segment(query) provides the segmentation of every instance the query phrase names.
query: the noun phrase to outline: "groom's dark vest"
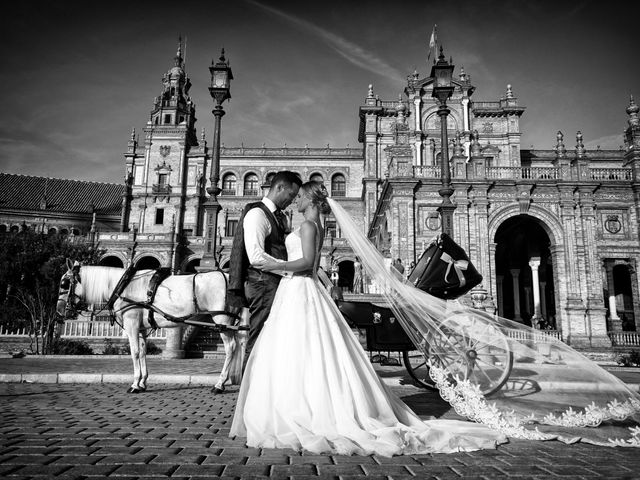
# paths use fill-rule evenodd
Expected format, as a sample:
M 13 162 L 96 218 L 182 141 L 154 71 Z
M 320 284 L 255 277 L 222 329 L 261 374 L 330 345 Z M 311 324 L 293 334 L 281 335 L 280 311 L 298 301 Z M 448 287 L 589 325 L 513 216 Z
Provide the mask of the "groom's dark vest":
M 244 242 L 244 218 L 248 211 L 254 208 L 261 208 L 264 212 L 271 226 L 271 232 L 265 239 L 264 249 L 266 253 L 277 259 L 286 259 L 285 232 L 276 220 L 274 215 L 263 202 L 255 202 L 247 205 L 242 212 L 233 240 L 230 259 L 229 276 L 229 283 L 227 291 L 227 307 L 239 308 L 246 307 L 248 303 L 244 293 L 244 286 L 249 268 L 251 268 Z M 265 272 L 266 275 L 273 276 L 274 281 L 279 281 L 280 277 L 278 275 Z

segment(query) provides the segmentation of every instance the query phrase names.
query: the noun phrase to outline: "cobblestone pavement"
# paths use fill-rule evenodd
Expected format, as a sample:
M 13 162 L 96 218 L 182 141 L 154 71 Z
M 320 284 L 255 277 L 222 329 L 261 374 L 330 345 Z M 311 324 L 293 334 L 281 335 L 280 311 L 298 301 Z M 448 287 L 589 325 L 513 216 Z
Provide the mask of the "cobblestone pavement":
M 102 383 L 73 384 L 27 383 L 1 383 L 0 390 L 0 477 L 11 479 L 30 478 L 76 479 L 93 477 L 126 478 L 205 478 L 380 479 L 448 479 L 467 478 L 490 479 L 633 479 L 640 478 L 640 455 L 637 449 L 611 448 L 543 442 L 512 441 L 496 450 L 454 454 L 417 455 L 388 458 L 375 456 L 305 455 L 291 450 L 246 448 L 242 440 L 227 437 L 237 395 L 237 387 L 222 395 L 213 396 L 208 386 L 166 384 L 152 385 L 147 393 L 134 395 L 124 393 L 125 385 Z M 457 418 L 437 395 L 408 385 L 399 385 L 393 388 L 419 415 L 444 414 L 444 418 Z

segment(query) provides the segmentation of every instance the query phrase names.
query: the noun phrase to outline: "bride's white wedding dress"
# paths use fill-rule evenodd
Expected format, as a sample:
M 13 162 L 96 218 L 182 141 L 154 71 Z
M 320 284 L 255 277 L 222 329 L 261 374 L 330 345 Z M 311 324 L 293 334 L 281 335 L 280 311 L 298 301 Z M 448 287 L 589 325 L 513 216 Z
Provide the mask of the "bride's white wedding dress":
M 376 374 L 366 354 L 325 289 L 314 275 L 283 278 L 277 291 L 270 315 L 253 349 L 244 373 L 230 435 L 247 437 L 247 445 L 254 447 L 289 448 L 317 453 L 397 455 L 402 454 L 469 451 L 496 447 L 507 440 L 504 435 L 485 426 L 471 422 L 450 420 L 422 420 L 389 389 Z M 287 237 L 286 244 L 289 261 L 303 257 L 299 228 Z

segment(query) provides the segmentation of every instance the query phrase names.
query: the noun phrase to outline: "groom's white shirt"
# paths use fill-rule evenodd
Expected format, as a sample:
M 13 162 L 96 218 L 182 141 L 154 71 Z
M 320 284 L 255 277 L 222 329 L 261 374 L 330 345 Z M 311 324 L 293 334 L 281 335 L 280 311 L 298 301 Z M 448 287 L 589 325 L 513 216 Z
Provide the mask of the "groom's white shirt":
M 256 268 L 260 268 L 267 261 L 284 262 L 282 260 L 277 259 L 266 253 L 264 249 L 266 237 L 271 234 L 271 224 L 264 211 L 260 208 L 252 208 L 245 216 L 243 221 L 244 239 L 245 247 L 250 264 Z M 261 201 L 272 213 L 276 211 L 277 207 L 269 198 L 265 197 Z

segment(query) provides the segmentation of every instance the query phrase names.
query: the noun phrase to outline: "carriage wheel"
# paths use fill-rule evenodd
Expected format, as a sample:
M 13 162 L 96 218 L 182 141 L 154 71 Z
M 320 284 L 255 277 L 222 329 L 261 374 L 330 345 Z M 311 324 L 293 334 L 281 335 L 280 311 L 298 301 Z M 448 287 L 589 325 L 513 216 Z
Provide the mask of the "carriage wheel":
M 429 368 L 423 354 L 418 351 L 403 351 L 403 362 L 410 376 L 419 387 L 434 390 L 438 389 L 429 375 Z
M 507 337 L 502 332 L 489 318 L 479 318 L 463 313 L 455 313 L 447 318 L 440 326 L 445 338 L 438 334 L 429 334 L 427 340 L 431 360 L 433 364 L 445 368 L 453 380 L 457 377 L 479 386 L 483 394 L 487 396 L 501 389 L 508 379 L 513 365 L 513 354 L 510 349 Z

